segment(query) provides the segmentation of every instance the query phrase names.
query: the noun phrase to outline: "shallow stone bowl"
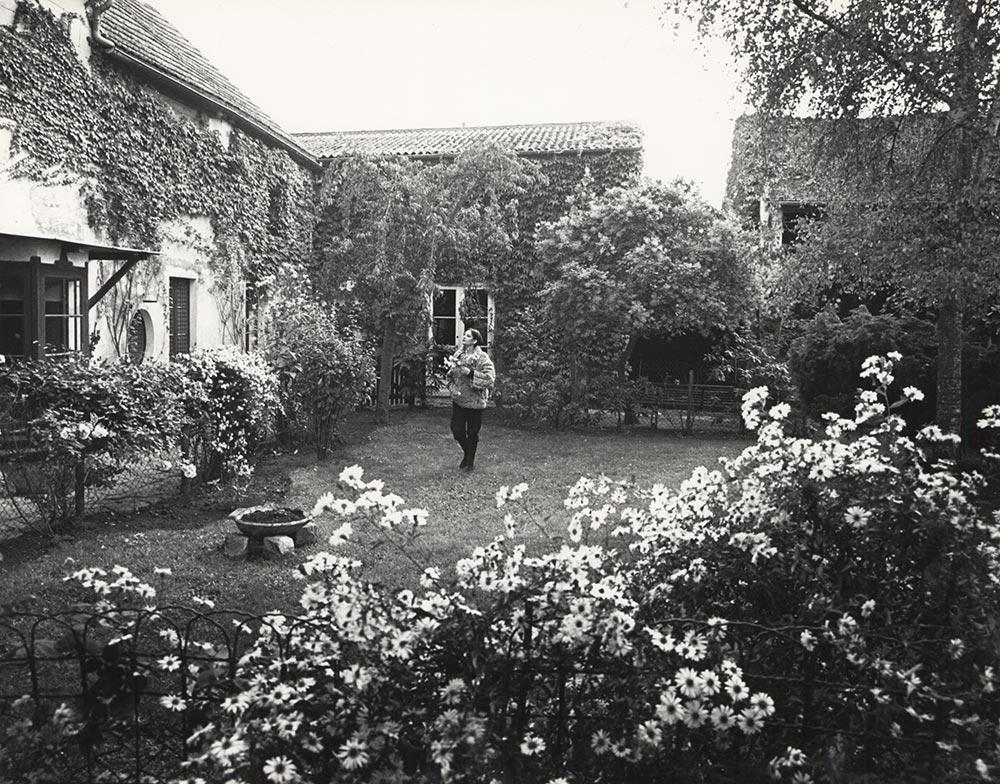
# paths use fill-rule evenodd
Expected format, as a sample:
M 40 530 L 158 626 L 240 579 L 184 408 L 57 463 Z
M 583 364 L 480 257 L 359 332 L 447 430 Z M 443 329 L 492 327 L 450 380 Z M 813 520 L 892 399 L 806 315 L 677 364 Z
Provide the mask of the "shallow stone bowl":
M 255 539 L 274 536 L 293 536 L 312 519 L 303 510 L 283 507 L 263 506 L 257 506 L 236 510 L 230 514 L 239 530 L 243 535 Z

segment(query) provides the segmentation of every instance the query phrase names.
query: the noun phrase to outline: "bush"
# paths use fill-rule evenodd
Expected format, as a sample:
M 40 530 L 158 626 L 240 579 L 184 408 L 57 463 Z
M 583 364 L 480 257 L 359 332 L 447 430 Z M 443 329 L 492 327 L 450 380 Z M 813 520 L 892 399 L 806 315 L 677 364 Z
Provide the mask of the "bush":
M 223 346 L 194 352 L 177 358 L 176 362 L 186 381 L 184 396 L 185 416 L 181 437 L 185 457 L 196 467 L 199 477 L 206 479 L 226 479 L 239 484 L 248 481 L 253 471 L 252 460 L 257 449 L 273 432 L 274 418 L 279 405 L 277 377 L 262 357 L 228 346 Z
M 899 380 L 896 392 L 904 386 L 914 386 L 927 392 L 928 396 L 922 404 L 907 406 L 906 417 L 916 426 L 933 420 L 936 343 L 933 324 L 908 314 L 898 316 L 890 314 L 873 315 L 863 306 L 853 311 L 845 318 L 841 319 L 830 305 L 810 320 L 800 323 L 797 336 L 792 340 L 788 352 L 789 366 L 805 413 L 816 421 L 827 411 L 846 416 L 851 412 L 857 392 L 856 378 L 864 358 L 872 355 L 899 352 L 904 358 L 898 365 L 896 373 Z
M 593 425 L 604 413 L 624 411 L 635 383 L 619 374 L 624 344 L 621 335 L 597 321 L 584 328 L 569 318 L 556 319 L 553 314 L 563 306 L 548 301 L 544 306 L 548 312 L 543 315 L 523 313 L 520 322 L 507 328 L 507 345 L 514 347 L 507 351 L 510 361 L 498 383 L 497 392 L 498 401 L 517 418 L 527 422 L 557 428 Z M 585 314 L 577 310 L 579 317 L 585 321 Z
M 142 457 L 170 451 L 178 442 L 183 416 L 183 380 L 177 367 L 153 363 L 140 366 L 123 363 L 92 362 L 76 354 L 68 357 L 7 365 L 0 374 L 0 415 L 19 446 L 2 466 L 7 492 L 29 497 L 48 526 L 62 526 L 78 514 L 84 485 L 108 485 L 127 467 Z
M 182 449 L 186 460 L 180 467 L 185 478 L 226 478 L 243 483 L 252 473 L 250 461 L 257 447 L 268 436 L 277 404 L 277 380 L 262 360 L 229 347 L 197 352 L 170 363 L 141 363 L 92 361 L 79 355 L 7 365 L 0 374 L 0 426 L 6 433 L 5 458 L 2 467 L 5 489 L 10 497 L 27 497 L 40 513 L 47 528 L 64 526 L 83 512 L 86 486 L 108 486 L 129 466 Z
M 346 414 L 363 401 L 373 387 L 375 380 L 373 353 L 358 329 L 339 324 L 334 307 L 286 281 L 286 286 L 277 292 L 268 306 L 268 316 L 261 347 L 278 376 L 285 433 L 293 438 L 304 439 L 315 446 L 318 457 L 324 458 L 333 447 Z

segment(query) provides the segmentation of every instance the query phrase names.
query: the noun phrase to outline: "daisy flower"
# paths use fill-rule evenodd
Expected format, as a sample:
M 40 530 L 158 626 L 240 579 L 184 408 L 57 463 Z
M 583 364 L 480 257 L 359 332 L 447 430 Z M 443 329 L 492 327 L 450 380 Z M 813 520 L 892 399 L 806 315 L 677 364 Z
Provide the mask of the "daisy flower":
M 775 710 L 774 700 L 765 693 L 761 692 L 753 695 L 750 699 L 750 708 L 759 711 L 762 716 L 768 717 L 774 714 Z
M 662 741 L 662 731 L 658 724 L 654 721 L 647 721 L 638 726 L 637 733 L 638 740 L 643 743 L 653 746 L 659 746 Z
M 704 670 L 699 675 L 702 685 L 702 691 L 704 695 L 711 696 L 715 695 L 720 691 L 721 687 L 720 679 L 714 671 L 708 670 Z
M 544 740 L 536 736 L 530 735 L 525 735 L 520 747 L 522 754 L 529 756 L 537 755 L 544 751 L 546 747 Z
M 736 722 L 742 732 L 747 735 L 757 734 L 763 728 L 763 718 L 756 709 L 748 708 L 742 711 L 737 718 Z
M 660 701 L 656 708 L 656 714 L 659 719 L 666 724 L 672 725 L 684 717 L 684 710 L 680 701 L 676 696 L 672 689 L 661 695 Z
M 185 700 L 178 695 L 168 695 L 161 697 L 159 701 L 162 706 L 168 710 L 180 712 L 186 709 L 187 705 Z
M 736 723 L 736 719 L 733 710 L 728 706 L 716 706 L 711 712 L 710 717 L 711 722 L 716 729 L 721 730 L 730 730 Z
M 684 724 L 690 728 L 694 729 L 701 728 L 709 718 L 709 714 L 704 705 L 700 700 L 692 700 L 685 703 L 683 720 Z
M 865 527 L 870 519 L 871 513 L 867 510 L 858 506 L 851 506 L 844 512 L 844 520 L 853 527 L 859 529 Z
M 270 758 L 266 761 L 263 767 L 263 771 L 269 781 L 273 782 L 273 784 L 285 784 L 296 781 L 298 777 L 295 765 L 289 758 L 282 756 Z
M 691 668 L 682 668 L 675 674 L 675 682 L 681 694 L 687 697 L 692 698 L 698 697 L 702 692 L 702 684 L 701 679 L 696 671 Z
M 739 702 L 748 698 L 749 692 L 741 677 L 733 676 L 727 682 L 726 691 L 734 703 Z
M 611 740 L 609 734 L 603 730 L 598 730 L 593 733 L 591 741 L 591 747 L 595 754 L 599 756 L 607 753 L 611 746 Z
M 358 769 L 368 764 L 369 760 L 369 756 L 367 750 L 367 744 L 363 741 L 356 737 L 352 737 L 342 745 L 337 753 L 337 756 L 341 764 L 345 769 L 350 770 Z
M 178 670 L 181 665 L 180 659 L 174 655 L 167 655 L 157 661 L 158 666 L 163 670 L 167 672 L 172 672 Z

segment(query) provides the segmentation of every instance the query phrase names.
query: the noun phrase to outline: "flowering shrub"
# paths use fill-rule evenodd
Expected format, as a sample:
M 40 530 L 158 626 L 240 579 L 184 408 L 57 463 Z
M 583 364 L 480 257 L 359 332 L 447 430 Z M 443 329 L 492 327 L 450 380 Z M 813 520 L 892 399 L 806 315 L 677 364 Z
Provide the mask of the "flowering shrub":
M 177 360 L 190 386 L 184 400 L 186 419 L 183 430 L 183 444 L 188 457 L 196 467 L 199 475 L 207 479 L 225 478 L 238 483 L 246 482 L 252 473 L 251 459 L 259 445 L 270 435 L 278 402 L 278 379 L 261 356 L 243 352 L 234 347 L 224 346 L 194 352 Z
M 7 433 L 6 445 L 11 445 L 2 465 L 4 489 L 11 497 L 26 497 L 37 507 L 47 528 L 64 526 L 82 512 L 85 487 L 109 484 L 131 464 L 168 453 L 183 445 L 188 457 L 179 467 L 185 479 L 225 475 L 241 482 L 251 474 L 249 461 L 257 445 L 266 436 L 277 404 L 276 379 L 261 359 L 228 348 L 199 352 L 173 363 L 107 363 L 74 356 L 7 365 L 0 374 L 0 428 Z
M 757 387 L 743 401 L 747 426 L 758 431 L 758 442 L 718 470 L 698 469 L 676 492 L 657 485 L 645 491 L 604 477 L 582 479 L 568 492 L 565 542 L 555 551 L 531 554 L 521 534 L 532 522 L 525 483 L 496 491 L 504 532 L 457 563 L 453 575 L 427 564 L 417 590 L 386 590 L 359 579 L 358 562 L 334 553 L 319 553 L 299 567 L 305 583 L 298 617 L 270 616 L 237 664 L 237 678 L 203 689 L 197 661 L 187 661 L 190 677 L 161 704 L 190 718 L 189 756 L 177 781 L 623 781 L 851 781 L 954 781 L 991 777 L 998 769 L 996 680 L 1000 520 L 976 501 L 981 481 L 927 455 L 924 445 L 954 438 L 928 428 L 911 440 L 888 397 L 895 357 L 867 359 L 862 374 L 869 384 L 850 419 L 831 414 L 821 439 L 795 438 L 784 433 L 787 403 L 767 407 L 767 389 Z M 339 516 L 331 547 L 352 540 L 397 544 L 417 558 L 414 540 L 428 523 L 427 510 L 411 508 L 355 466 L 341 472 L 339 489 L 320 498 L 312 513 Z M 982 427 L 1000 426 L 1000 406 L 983 412 Z M 170 672 L 181 664 L 169 658 L 157 666 Z
M 76 513 L 75 491 L 86 485 L 109 483 L 138 457 L 168 451 L 176 442 L 183 413 L 181 399 L 185 383 L 175 367 L 152 362 L 139 366 L 123 363 L 92 362 L 77 356 L 6 365 L 0 375 L 0 416 L 5 422 L 4 429 L 22 431 L 19 451 L 3 466 L 7 492 L 27 495 L 37 506 L 47 526 L 63 524 Z
M 375 382 L 372 352 L 357 330 L 339 323 L 334 307 L 309 293 L 302 282 L 290 273 L 283 284 L 272 289 L 272 299 L 268 302 L 267 319 L 260 347 L 277 374 L 286 435 L 305 438 L 315 446 L 319 458 L 325 457 L 334 444 L 346 414 L 370 392 Z

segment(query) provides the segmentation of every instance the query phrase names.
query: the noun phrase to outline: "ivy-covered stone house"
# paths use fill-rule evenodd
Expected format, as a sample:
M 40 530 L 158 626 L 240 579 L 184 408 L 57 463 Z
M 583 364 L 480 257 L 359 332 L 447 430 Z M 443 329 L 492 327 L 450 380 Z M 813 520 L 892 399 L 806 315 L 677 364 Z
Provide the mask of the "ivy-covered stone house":
M 299 134 L 289 135 L 246 97 L 157 11 L 139 0 L 0 0 L 0 356 L 34 357 L 80 350 L 104 357 L 161 358 L 219 344 L 249 344 L 254 303 L 281 262 L 308 258 L 323 221 L 325 170 L 348 155 L 397 156 L 429 162 L 448 160 L 474 145 L 495 144 L 533 161 L 545 177 L 521 205 L 525 228 L 561 215 L 568 198 L 587 176 L 597 193 L 635 178 L 642 166 L 641 133 L 631 125 L 603 122 Z M 492 346 L 503 319 L 532 297 L 533 232 L 525 230 L 516 249 L 518 274 L 506 279 L 502 288 L 463 278 L 441 279 L 431 307 L 431 339 L 450 345 L 467 325 L 479 326 Z
M 819 215 L 835 184 L 827 161 L 826 166 L 819 164 L 815 154 L 818 136 L 823 130 L 823 121 L 804 118 L 776 120 L 764 120 L 760 115 L 746 115 L 737 119 L 734 128 L 731 161 L 726 184 L 725 204 L 745 225 L 758 227 L 774 246 L 789 246 L 796 241 L 796 225 L 800 220 L 814 218 Z
M 642 134 L 636 126 L 613 122 L 577 122 L 494 126 L 295 133 L 294 138 L 319 159 L 324 168 L 334 167 L 348 156 L 402 158 L 431 163 L 451 160 L 472 147 L 494 145 L 533 162 L 540 170 L 539 186 L 520 199 L 521 222 L 527 231 L 522 232 L 516 254 L 523 257 L 522 274 L 507 278 L 501 287 L 492 288 L 484 281 L 468 279 L 452 268 L 449 278 L 438 279 L 430 309 L 429 342 L 452 347 L 466 328 L 480 329 L 490 350 L 500 341 L 497 331 L 533 293 L 531 280 L 533 228 L 539 221 L 556 219 L 566 211 L 567 200 L 588 176 L 592 190 L 598 194 L 636 178 L 642 169 Z M 318 233 L 329 216 L 320 210 Z M 334 177 L 324 177 L 324 188 Z M 327 201 L 321 189 L 320 203 Z M 494 356 L 501 366 L 504 357 Z
M 33 357 L 89 348 L 98 356 L 164 357 L 196 348 L 244 341 L 248 286 L 264 279 L 282 260 L 307 255 L 311 242 L 315 158 L 250 101 L 149 5 L 133 0 L 0 0 L 0 355 Z

